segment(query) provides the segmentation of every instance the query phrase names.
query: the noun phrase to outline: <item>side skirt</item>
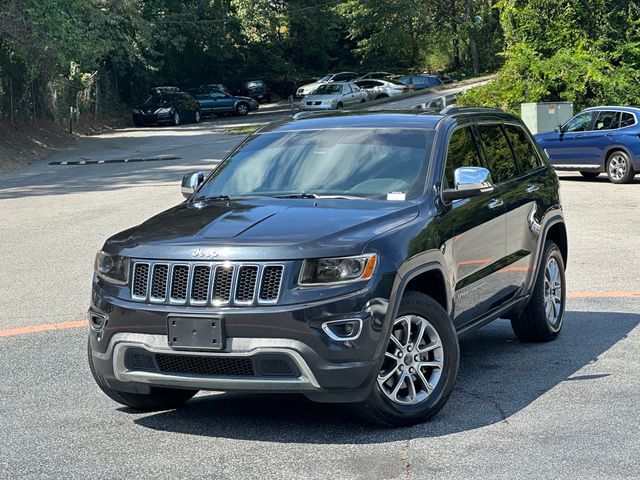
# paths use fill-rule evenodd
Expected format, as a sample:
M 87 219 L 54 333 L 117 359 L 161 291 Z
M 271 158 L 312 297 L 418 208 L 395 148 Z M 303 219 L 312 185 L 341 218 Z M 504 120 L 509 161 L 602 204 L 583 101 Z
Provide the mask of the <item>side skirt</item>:
M 528 294 L 527 296 L 518 297 L 493 310 L 487 314 L 475 320 L 464 325 L 457 330 L 458 337 L 479 328 L 504 315 L 512 313 L 520 309 L 526 304 L 530 297 Z

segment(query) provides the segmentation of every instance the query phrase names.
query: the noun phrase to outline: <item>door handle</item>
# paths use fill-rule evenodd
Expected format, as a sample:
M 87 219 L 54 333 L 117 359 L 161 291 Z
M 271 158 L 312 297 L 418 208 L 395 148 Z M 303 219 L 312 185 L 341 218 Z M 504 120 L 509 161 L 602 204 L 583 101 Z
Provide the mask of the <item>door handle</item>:
M 529 184 L 526 189 L 526 192 L 531 193 L 535 192 L 539 190 L 539 186 L 535 184 Z
M 488 203 L 488 207 L 491 209 L 495 209 L 504 205 L 504 203 L 502 199 L 498 198 L 497 199 L 493 199 Z

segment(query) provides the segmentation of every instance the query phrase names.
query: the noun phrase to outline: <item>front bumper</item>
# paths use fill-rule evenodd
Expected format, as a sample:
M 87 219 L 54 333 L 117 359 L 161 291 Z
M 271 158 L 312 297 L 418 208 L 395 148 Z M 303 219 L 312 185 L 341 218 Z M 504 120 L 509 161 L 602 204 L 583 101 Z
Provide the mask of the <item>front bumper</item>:
M 142 304 L 108 297 L 94 284 L 93 302 L 90 312 L 105 316 L 103 329 L 92 328 L 90 334 L 91 353 L 95 368 L 112 389 L 146 394 L 151 386 L 161 386 L 202 390 L 224 390 L 276 392 L 299 392 L 317 401 L 354 402 L 366 398 L 375 379 L 381 358 L 384 354 L 383 339 L 388 296 L 393 275 L 367 290 L 312 304 L 284 306 L 266 306 L 254 308 L 200 308 Z M 222 350 L 177 350 L 168 345 L 168 314 L 205 315 L 224 319 L 226 342 Z M 322 328 L 324 322 L 353 317 L 363 319 L 359 337 L 350 341 L 335 341 Z M 160 359 L 179 365 L 210 365 L 227 364 L 250 365 L 250 371 L 225 371 L 196 369 L 192 371 L 160 365 Z M 129 351 L 148 356 L 140 368 L 128 361 Z M 272 370 L 264 366 L 273 364 L 278 362 L 289 367 Z
M 316 104 L 308 105 L 306 102 L 302 101 L 300 105 L 302 111 L 324 111 L 335 110 L 336 108 L 334 105 L 330 104 L 326 104 L 314 105 Z
M 155 113 L 148 114 L 142 113 L 134 113 L 132 116 L 134 124 L 139 125 L 149 125 L 165 123 L 171 123 L 174 116 L 170 113 L 155 114 Z

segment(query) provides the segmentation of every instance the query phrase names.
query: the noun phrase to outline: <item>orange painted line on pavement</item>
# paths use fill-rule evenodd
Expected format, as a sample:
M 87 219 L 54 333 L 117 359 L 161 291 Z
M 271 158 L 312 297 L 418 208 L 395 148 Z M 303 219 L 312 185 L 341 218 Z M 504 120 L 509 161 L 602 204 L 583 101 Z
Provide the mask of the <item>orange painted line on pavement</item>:
M 62 330 L 74 328 L 84 327 L 88 325 L 87 320 L 81 320 L 77 321 L 71 321 L 59 323 L 45 324 L 15 328 L 4 330 L 0 330 L 0 337 L 6 337 L 20 335 L 45 331 Z

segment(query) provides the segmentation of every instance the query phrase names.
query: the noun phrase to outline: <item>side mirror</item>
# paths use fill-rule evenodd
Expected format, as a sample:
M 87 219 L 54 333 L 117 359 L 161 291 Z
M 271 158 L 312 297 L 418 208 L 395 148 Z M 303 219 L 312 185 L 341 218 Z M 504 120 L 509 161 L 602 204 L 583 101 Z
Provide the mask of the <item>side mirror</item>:
M 555 132 L 560 134 L 564 132 L 562 132 L 562 127 L 563 126 L 559 125 L 555 127 Z
M 491 175 L 488 169 L 480 167 L 460 167 L 455 170 L 454 175 L 454 188 L 447 189 L 443 191 L 443 198 L 448 201 L 473 197 L 495 192 L 495 186 L 491 178 Z
M 200 185 L 204 182 L 205 176 L 204 172 L 192 172 L 185 175 L 182 180 L 181 187 L 181 192 L 185 198 L 189 198 L 197 189 Z

